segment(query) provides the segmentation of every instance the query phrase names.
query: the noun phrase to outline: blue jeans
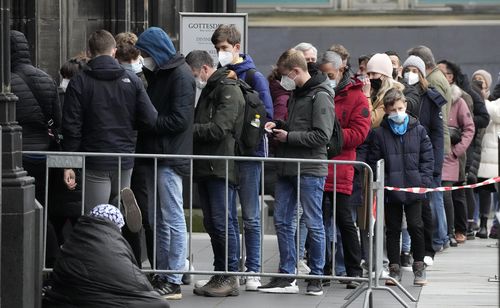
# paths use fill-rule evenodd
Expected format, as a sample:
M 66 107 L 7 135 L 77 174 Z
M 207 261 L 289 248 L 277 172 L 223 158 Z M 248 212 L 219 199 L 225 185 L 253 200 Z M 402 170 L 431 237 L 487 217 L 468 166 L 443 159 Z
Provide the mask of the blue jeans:
M 260 251 L 261 223 L 260 200 L 259 201 L 260 193 L 261 175 L 262 167 L 261 162 L 253 161 L 246 162 L 242 161 L 236 163 L 239 169 L 239 188 L 238 190 L 242 213 L 245 240 L 246 258 L 245 264 L 247 271 L 260 272 Z
M 325 261 L 325 232 L 323 224 L 322 209 L 322 200 L 325 177 L 305 176 L 300 176 L 300 187 L 297 187 L 297 177 L 279 177 L 276 184 L 275 191 L 275 205 L 274 220 L 280 255 L 279 273 L 295 273 L 297 258 L 295 235 L 297 224 L 297 206 L 299 201 L 303 208 L 303 215 L 308 231 L 310 241 L 309 250 L 309 266 L 313 275 L 322 275 Z M 297 188 L 300 192 L 300 202 L 297 198 Z
M 186 243 L 186 235 L 187 231 L 183 207 L 183 193 L 182 178 L 170 166 L 158 166 L 158 195 L 157 224 L 157 263 L 158 269 L 171 270 L 183 270 L 185 264 L 187 244 Z M 181 284 L 182 274 L 167 274 L 162 277 L 172 283 Z M 155 215 L 150 211 L 149 216 Z M 150 221 L 154 221 L 153 217 L 150 217 Z
M 433 192 L 429 193 L 431 209 L 433 213 L 433 223 L 434 227 L 433 240 L 433 246 L 435 251 L 439 251 L 443 245 L 444 245 L 449 241 L 448 236 L 446 216 L 444 205 L 443 192 Z M 440 178 L 434 177 L 434 184 L 437 188 L 441 186 L 441 182 Z
M 402 239 L 401 250 L 402 254 L 404 252 L 410 252 L 411 248 L 411 241 L 409 233 L 407 229 L 406 214 L 406 212 L 404 216 L 403 215 L 403 220 L 401 234 Z
M 226 190 L 225 179 L 218 179 L 214 178 L 201 181 L 198 182 L 198 188 L 202 211 L 203 211 L 203 221 L 205 230 L 210 235 L 214 258 L 214 271 L 225 271 L 226 259 L 225 255 L 226 227 Z M 227 188 L 227 192 L 228 202 L 227 206 L 228 210 L 227 214 L 228 218 L 228 222 L 227 227 L 228 231 L 227 236 L 228 247 L 227 266 L 228 271 L 238 271 L 239 251 L 238 241 L 239 235 L 239 230 L 234 226 L 238 224 L 235 200 L 235 189 L 233 185 L 229 184 Z
M 307 229 L 305 221 L 302 215 L 303 211 L 303 210 L 299 203 L 300 208 L 299 211 L 300 218 L 299 221 L 299 259 L 304 259 L 305 257 L 305 248 L 307 237 Z

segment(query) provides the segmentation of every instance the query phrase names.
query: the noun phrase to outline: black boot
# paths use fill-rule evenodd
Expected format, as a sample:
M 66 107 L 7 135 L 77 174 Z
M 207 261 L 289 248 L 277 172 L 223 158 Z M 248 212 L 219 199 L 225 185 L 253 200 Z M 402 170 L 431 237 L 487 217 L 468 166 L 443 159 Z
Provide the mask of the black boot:
M 475 239 L 475 236 L 473 228 L 473 221 L 468 221 L 467 226 L 466 236 L 467 240 L 471 240 Z
M 488 237 L 487 222 L 488 217 L 481 217 L 480 220 L 480 228 L 478 232 L 476 233 L 476 237 L 483 238 L 485 238 L 484 239 Z

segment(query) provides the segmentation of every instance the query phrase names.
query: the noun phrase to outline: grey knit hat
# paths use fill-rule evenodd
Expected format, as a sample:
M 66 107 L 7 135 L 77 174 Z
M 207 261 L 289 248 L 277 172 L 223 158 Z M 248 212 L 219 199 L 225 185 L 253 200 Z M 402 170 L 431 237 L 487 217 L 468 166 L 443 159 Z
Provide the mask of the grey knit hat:
M 89 216 L 98 218 L 103 219 L 109 221 L 113 223 L 121 229 L 125 224 L 123 216 L 118 208 L 112 205 L 108 204 L 102 204 L 95 207 L 90 211 Z
M 423 60 L 420 57 L 412 55 L 410 56 L 409 56 L 403 64 L 403 69 L 409 66 L 411 66 L 415 67 L 422 73 L 423 77 L 426 77 L 426 73 L 425 64 Z

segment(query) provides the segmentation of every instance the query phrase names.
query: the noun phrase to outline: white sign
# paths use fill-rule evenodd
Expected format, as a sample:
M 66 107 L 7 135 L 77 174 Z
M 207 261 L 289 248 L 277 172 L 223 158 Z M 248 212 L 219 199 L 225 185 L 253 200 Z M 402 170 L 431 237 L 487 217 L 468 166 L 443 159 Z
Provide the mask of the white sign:
M 179 41 L 180 51 L 185 57 L 191 50 L 205 50 L 213 57 L 214 63 L 218 63 L 217 54 L 214 46 L 211 41 L 212 34 L 220 24 L 234 24 L 241 34 L 241 52 L 246 54 L 247 50 L 248 16 L 246 13 L 194 13 L 180 12 L 180 36 Z

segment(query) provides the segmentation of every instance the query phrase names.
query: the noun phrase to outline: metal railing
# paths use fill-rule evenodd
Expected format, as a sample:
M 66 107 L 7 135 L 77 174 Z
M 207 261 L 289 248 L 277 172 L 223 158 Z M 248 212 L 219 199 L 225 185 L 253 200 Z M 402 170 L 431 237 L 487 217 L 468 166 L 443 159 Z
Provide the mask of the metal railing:
M 82 170 L 82 195 L 81 214 L 85 214 L 85 193 L 86 161 L 87 157 L 117 157 L 118 185 L 121 189 L 121 170 L 123 158 L 145 159 L 153 159 L 154 171 L 153 222 L 149 221 L 153 228 L 153 261 L 150 269 L 142 269 L 146 273 L 179 274 L 214 275 L 220 274 L 236 276 L 286 277 L 309 279 L 313 278 L 344 281 L 356 281 L 362 283 L 359 287 L 346 297 L 347 302 L 341 307 L 347 307 L 365 291 L 364 307 L 372 306 L 373 290 L 382 290 L 390 292 L 405 308 L 409 306 L 390 288 L 380 286 L 379 279 L 392 280 L 411 301 L 417 301 L 397 281 L 389 277 L 382 277 L 383 265 L 382 266 L 384 215 L 384 164 L 382 160 L 377 163 L 377 178 L 375 182 L 372 169 L 365 162 L 326 160 L 228 156 L 137 154 L 113 153 L 23 152 L 23 154 L 39 154 L 47 156 L 44 219 L 44 243 L 47 241 L 47 225 L 49 206 L 48 198 L 49 168 L 73 168 Z M 264 192 L 265 164 L 290 163 L 297 164 L 297 187 L 300 187 L 301 164 L 329 164 L 333 165 L 334 188 L 332 194 L 333 210 L 332 225 L 335 226 L 336 216 L 336 178 L 338 165 L 357 165 L 367 171 L 360 173 L 367 177 L 362 181 L 367 184 L 367 195 L 364 201 L 366 206 L 371 209 L 372 205 L 376 205 L 376 220 L 369 210 L 368 239 L 369 251 L 368 262 L 369 266 L 367 278 L 330 275 L 307 275 L 263 272 L 264 251 L 263 247 L 264 229 Z M 190 171 L 189 176 L 188 255 L 189 263 L 195 266 L 193 254 L 193 184 L 194 180 L 193 160 L 225 160 L 225 271 L 195 270 L 165 270 L 157 268 L 157 232 L 156 228 L 158 200 L 157 192 L 158 182 L 158 161 L 166 159 L 184 159 L 189 160 Z M 260 245 L 261 249 L 260 260 L 261 271 L 257 273 L 252 273 L 240 271 L 234 272 L 228 271 L 228 220 L 229 202 L 228 197 L 229 161 L 256 161 L 261 163 L 262 168 L 261 177 L 260 212 L 261 220 Z M 298 257 L 300 232 L 299 223 L 300 216 L 298 205 L 296 211 L 297 237 L 296 235 L 297 269 L 299 261 Z M 335 247 L 333 243 L 332 252 L 332 271 L 334 274 L 335 264 Z M 121 196 L 118 188 L 117 206 L 120 207 Z M 300 189 L 297 189 L 297 206 L 300 201 Z M 45 265 L 46 244 L 44 244 L 43 263 Z M 44 267 L 43 272 L 49 272 L 53 269 Z M 372 264 L 376 265 L 374 274 L 371 270 Z M 376 238 L 375 245 L 373 238 L 375 232 Z M 240 242 L 244 247 L 244 241 Z

